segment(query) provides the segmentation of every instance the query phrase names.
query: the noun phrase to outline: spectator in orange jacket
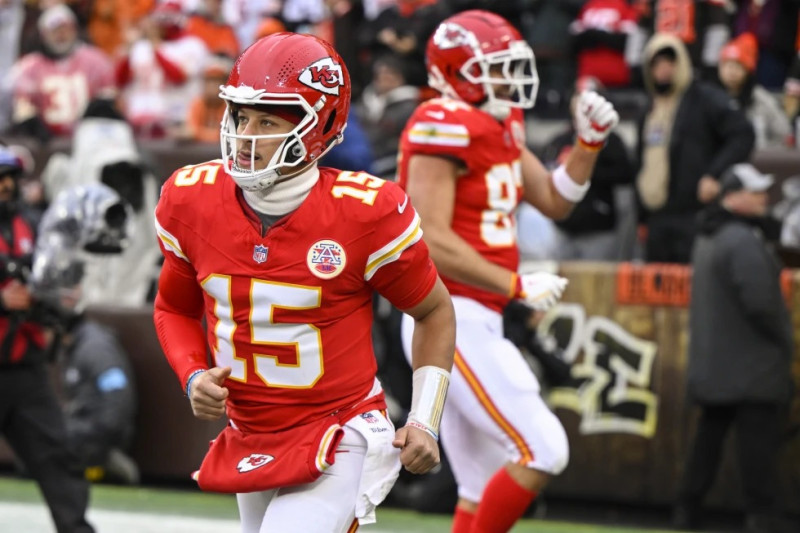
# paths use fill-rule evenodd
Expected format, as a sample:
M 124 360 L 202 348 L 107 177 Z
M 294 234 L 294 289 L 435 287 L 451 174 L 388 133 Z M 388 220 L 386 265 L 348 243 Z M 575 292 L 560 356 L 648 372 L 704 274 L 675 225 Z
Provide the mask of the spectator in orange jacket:
M 221 58 L 209 63 L 204 72 L 202 94 L 194 98 L 190 104 L 186 120 L 186 137 L 195 141 L 207 143 L 219 143 L 220 124 L 225 110 L 225 102 L 219 98 L 219 87 L 225 83 L 233 63 Z
M 186 32 L 203 40 L 209 50 L 212 54 L 223 55 L 233 58 L 238 57 L 240 50 L 239 42 L 233 29 L 223 18 L 221 7 L 221 0 L 205 0 L 195 14 L 189 18 L 186 28 Z

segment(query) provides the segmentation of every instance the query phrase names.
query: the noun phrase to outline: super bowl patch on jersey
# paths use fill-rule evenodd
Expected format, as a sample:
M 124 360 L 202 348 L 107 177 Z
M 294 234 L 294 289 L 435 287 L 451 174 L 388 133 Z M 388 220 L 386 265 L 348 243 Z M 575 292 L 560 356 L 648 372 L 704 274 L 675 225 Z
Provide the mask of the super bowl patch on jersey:
M 342 246 L 335 241 L 326 239 L 315 242 L 310 248 L 307 255 L 307 265 L 312 274 L 322 279 L 330 279 L 335 277 L 341 273 L 344 269 L 346 264 L 346 255 Z

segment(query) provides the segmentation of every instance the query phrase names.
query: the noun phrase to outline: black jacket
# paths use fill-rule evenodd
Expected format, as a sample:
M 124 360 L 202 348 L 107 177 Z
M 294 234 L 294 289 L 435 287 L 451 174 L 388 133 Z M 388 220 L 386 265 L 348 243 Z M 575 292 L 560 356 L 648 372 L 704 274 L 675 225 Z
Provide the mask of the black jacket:
M 748 160 L 754 147 L 755 139 L 753 128 L 744 114 L 724 91 L 709 83 L 693 81 L 682 96 L 675 117 L 670 139 L 669 154 L 670 173 L 668 199 L 658 213 L 696 213 L 704 206 L 697 198 L 698 183 L 703 175 L 710 175 L 718 179 L 726 169 L 734 164 Z M 645 119 L 644 115 L 639 122 L 638 162 L 641 161 L 644 147 L 643 134 Z M 640 218 L 647 218 L 647 210 L 640 204 Z
M 762 403 L 783 403 L 789 401 L 792 393 L 791 368 L 793 345 L 790 317 L 780 289 L 780 265 L 767 246 L 759 229 L 749 221 L 737 218 L 718 207 L 710 207 L 702 213 L 700 231 L 695 243 L 692 260 L 693 272 L 690 312 L 690 332 L 688 378 L 688 390 L 691 398 L 701 404 Z

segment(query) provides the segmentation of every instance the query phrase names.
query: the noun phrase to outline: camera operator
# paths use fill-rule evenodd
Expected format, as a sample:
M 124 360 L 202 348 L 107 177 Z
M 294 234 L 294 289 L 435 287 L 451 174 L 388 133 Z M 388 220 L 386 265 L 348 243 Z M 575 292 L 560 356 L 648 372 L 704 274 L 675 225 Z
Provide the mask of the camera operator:
M 63 371 L 63 400 L 69 446 L 86 467 L 86 477 L 92 481 L 107 481 L 133 484 L 139 481 L 138 465 L 126 453 L 132 441 L 135 426 L 136 396 L 134 377 L 128 357 L 111 329 L 87 318 L 83 312 L 86 296 L 81 287 L 85 280 L 85 263 L 93 257 L 119 256 L 126 247 L 131 234 L 133 212 L 128 204 L 110 187 L 97 183 L 69 188 L 59 193 L 43 215 L 36 244 L 30 282 L 38 314 L 56 333 L 55 349 L 59 354 L 59 365 Z
M 23 171 L 22 163 L 15 153 L 4 146 L 0 146 L 0 253 L 4 257 L 0 279 L 0 431 L 39 486 L 53 518 L 58 533 L 89 533 L 95 531 L 84 517 L 88 502 L 88 484 L 84 478 L 78 460 L 67 448 L 66 430 L 63 416 L 52 387 L 47 368 L 47 336 L 42 328 L 35 323 L 31 310 L 33 302 L 31 294 L 24 281 L 26 269 L 24 258 L 33 252 L 34 231 L 18 211 L 18 180 Z

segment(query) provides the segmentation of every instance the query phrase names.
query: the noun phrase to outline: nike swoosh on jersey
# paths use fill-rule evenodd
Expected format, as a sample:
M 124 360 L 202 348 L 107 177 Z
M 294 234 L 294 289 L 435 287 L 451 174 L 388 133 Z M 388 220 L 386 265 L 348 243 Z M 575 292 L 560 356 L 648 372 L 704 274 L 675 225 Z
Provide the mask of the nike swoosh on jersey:
M 397 208 L 399 213 L 402 214 L 405 210 L 408 204 L 409 199 L 407 195 L 406 194 L 404 202 L 402 204 L 398 204 Z
M 440 120 L 444 119 L 445 115 L 446 114 L 442 111 L 426 111 L 426 114 L 438 120 Z

